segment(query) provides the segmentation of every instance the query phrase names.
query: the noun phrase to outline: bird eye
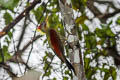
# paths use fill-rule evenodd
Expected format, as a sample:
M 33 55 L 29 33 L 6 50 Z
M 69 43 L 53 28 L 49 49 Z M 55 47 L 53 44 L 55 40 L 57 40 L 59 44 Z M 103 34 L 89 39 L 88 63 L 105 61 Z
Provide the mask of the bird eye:
M 38 29 L 42 29 L 40 28 L 45 26 L 45 25 L 44 21 L 43 23 L 41 23 L 38 27 Z

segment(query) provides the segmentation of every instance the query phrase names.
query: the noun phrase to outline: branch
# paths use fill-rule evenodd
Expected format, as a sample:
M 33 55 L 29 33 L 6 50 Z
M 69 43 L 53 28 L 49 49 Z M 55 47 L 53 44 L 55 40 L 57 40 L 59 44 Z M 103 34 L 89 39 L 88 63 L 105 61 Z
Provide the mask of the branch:
M 25 65 L 27 65 L 25 66 L 29 69 L 31 68 L 24 62 L 23 61 L 21 57 L 22 53 L 34 42 L 40 38 L 42 36 L 38 35 L 40 36 L 36 36 L 33 40 L 34 41 L 29 41 L 22 49 L 18 51 L 8 60 L 6 60 L 12 62 L 16 63 L 19 62 L 17 63 L 21 63 Z M 16 62 L 16 57 L 17 57 L 17 61 Z M 15 55 L 16 54 L 18 55 Z
M 75 74 L 77 75 L 73 75 L 73 80 L 77 80 L 75 79 L 81 80 L 85 80 L 85 75 L 83 62 L 83 58 L 81 57 L 83 57 L 79 49 L 81 48 L 76 46 L 79 45 L 80 45 L 78 36 L 77 35 L 77 26 L 75 24 L 75 20 L 73 18 L 73 12 L 72 8 L 69 7 L 65 4 L 64 4 L 59 0 L 59 2 L 61 13 L 64 19 L 63 20 L 66 25 L 65 26 L 65 27 L 67 31 L 66 32 L 67 34 L 66 35 L 68 38 L 67 42 L 69 43 L 67 45 L 69 46 L 68 51 L 69 56 L 71 61 L 72 62 L 75 69 Z M 70 33 L 67 33 L 68 32 Z M 70 35 L 71 34 L 73 35 Z
M 104 49 L 107 50 L 108 54 L 112 57 L 113 57 L 115 65 L 118 67 L 120 64 L 120 55 L 117 49 L 117 42 L 113 43 L 115 44 L 111 46 L 110 44 L 111 44 L 110 38 L 108 38 L 107 43 L 107 47 Z
M 43 15 L 47 8 L 46 8 L 48 3 L 49 3 L 50 0 L 45 4 L 45 7 L 43 11 L 43 13 L 39 18 L 38 23 L 35 30 L 33 37 L 34 39 L 36 35 L 36 31 L 39 24 L 41 20 L 44 15 Z M 31 45 L 31 48 L 29 52 L 28 58 L 26 64 L 28 64 L 30 57 L 31 54 L 33 49 L 33 42 Z M 24 74 L 26 72 L 26 68 L 25 67 L 25 71 Z
M 14 22 L 12 22 L 3 29 L 1 33 L 0 31 L 1 35 L 0 33 L 0 38 L 7 34 L 10 30 L 12 28 L 24 17 L 27 15 L 28 15 L 28 14 L 36 5 L 37 4 L 41 2 L 41 0 L 34 0 L 34 2 L 28 7 L 18 16 L 17 16 L 15 20 L 12 21 Z
M 114 16 L 119 13 L 120 13 L 120 9 L 118 9 L 112 13 L 108 13 L 96 16 L 102 21 L 103 22 L 104 22 L 109 18 Z
M 94 16 L 97 16 L 103 14 L 94 6 L 94 2 L 90 0 L 88 0 L 87 3 L 87 7 L 93 12 Z
M 98 0 L 90 0 L 101 4 L 109 4 L 112 8 L 117 9 L 113 3 L 113 1 L 107 0 L 109 1 L 102 0 L 104 1 Z
M 27 26 L 27 24 L 26 24 L 28 16 L 26 16 L 24 22 L 21 34 L 19 38 L 19 41 L 17 46 L 17 50 L 19 50 L 19 48 L 23 39 L 24 34 Z
M 12 72 L 12 70 L 9 65 L 5 64 L 0 64 L 0 67 L 4 68 L 11 77 L 17 77 L 17 75 Z
M 112 1 L 106 1 L 92 0 L 88 0 L 87 3 L 88 8 L 93 12 L 94 16 L 98 18 L 104 23 L 105 23 L 107 19 L 117 14 L 118 13 L 120 13 L 120 9 L 114 8 L 116 10 L 112 13 L 110 13 L 106 12 L 105 14 L 103 14 L 94 6 L 94 2 L 103 3 L 103 4 L 107 3 L 112 4 Z M 113 7 L 113 6 L 112 5 L 112 7 Z
M 46 67 L 43 75 L 42 78 L 43 80 L 43 78 L 46 74 L 49 69 L 51 64 L 53 60 L 55 55 L 53 55 L 51 59 L 51 62 L 49 64 L 47 63 L 44 64 L 48 64 L 47 67 Z
M 30 45 L 41 37 L 39 34 L 38 37 L 37 35 L 34 39 L 33 37 L 33 40 L 28 42 L 21 50 L 19 50 L 20 53 L 23 53 Z M 19 54 L 21 55 L 23 54 Z

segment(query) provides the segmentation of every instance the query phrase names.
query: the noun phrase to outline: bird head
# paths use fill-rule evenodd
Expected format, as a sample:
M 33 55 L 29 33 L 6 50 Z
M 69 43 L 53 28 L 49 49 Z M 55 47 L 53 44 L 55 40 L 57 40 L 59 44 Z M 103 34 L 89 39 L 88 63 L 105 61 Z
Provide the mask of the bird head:
M 44 34 L 46 31 L 46 22 L 43 22 L 38 26 L 37 31 L 40 32 L 42 34 Z

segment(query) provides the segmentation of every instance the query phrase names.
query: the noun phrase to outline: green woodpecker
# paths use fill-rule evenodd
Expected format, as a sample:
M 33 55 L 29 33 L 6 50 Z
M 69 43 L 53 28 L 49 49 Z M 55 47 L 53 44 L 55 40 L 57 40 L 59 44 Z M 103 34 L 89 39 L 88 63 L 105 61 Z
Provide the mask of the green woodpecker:
M 75 69 L 74 68 L 71 64 L 66 58 L 64 54 L 64 48 L 61 41 L 59 36 L 54 28 L 50 27 L 49 26 L 47 19 L 46 21 L 41 24 L 40 23 L 40 27 L 39 25 L 37 30 L 42 31 L 46 33 L 47 37 L 48 40 L 50 45 L 52 48 L 54 52 L 62 62 L 66 63 L 66 64 L 71 71 L 72 69 L 75 74 Z

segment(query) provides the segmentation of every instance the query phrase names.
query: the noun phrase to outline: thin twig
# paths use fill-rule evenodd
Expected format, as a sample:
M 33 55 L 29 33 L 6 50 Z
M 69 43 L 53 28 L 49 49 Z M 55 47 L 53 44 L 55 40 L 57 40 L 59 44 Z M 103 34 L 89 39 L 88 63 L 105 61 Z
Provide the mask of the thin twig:
M 17 51 L 19 51 L 19 48 L 23 39 L 24 34 L 27 27 L 27 26 L 26 22 L 28 18 L 28 14 L 25 18 L 22 31 L 20 37 L 19 36 L 19 41 L 17 47 Z
M 52 56 L 51 61 L 46 68 L 44 72 L 45 72 L 43 76 L 42 75 L 42 80 L 43 78 L 47 72 L 48 68 L 49 70 L 50 64 L 51 64 L 53 60 L 55 55 L 53 55 L 53 58 Z
M 32 42 L 31 47 L 28 57 L 26 64 L 28 64 L 29 59 L 33 49 L 33 44 Z M 36 32 L 37 28 L 39 24 L 38 24 L 37 25 L 36 30 L 35 30 L 33 38 L 35 38 L 36 34 Z M 43 16 L 44 15 L 42 14 L 39 19 L 38 23 L 39 23 L 41 20 Z M 46 11 L 46 10 L 47 2 L 44 10 L 43 13 Z M 24 74 L 26 72 L 26 68 L 25 67 L 25 71 Z
M 114 8 L 116 7 L 112 6 L 115 10 L 113 13 L 109 13 L 107 12 L 103 14 L 100 12 L 98 8 L 94 6 L 94 2 L 103 3 L 103 4 L 108 3 L 109 5 L 113 3 L 114 2 L 109 1 L 111 2 L 107 1 L 104 1 L 94 0 L 88 0 L 87 3 L 87 7 L 92 11 L 95 16 L 96 17 L 100 19 L 104 24 L 108 18 L 112 17 L 118 13 L 120 13 L 120 9 Z
M 17 63 L 19 67 L 19 69 L 22 75 L 22 69 L 21 71 L 20 65 L 17 58 L 18 56 L 16 49 L 14 38 L 13 39 L 13 43 L 15 54 L 17 56 L 15 56 Z
M 41 0 L 34 0 L 34 2 L 28 7 L 18 16 L 15 18 L 17 19 L 15 19 L 2 30 L 3 34 L 0 34 L 0 38 L 7 34 L 10 30 L 11 29 L 24 17 L 27 15 L 28 15 L 28 14 L 36 5 L 37 4 L 41 2 Z
M 11 77 L 16 77 L 18 76 L 11 71 L 12 70 L 9 65 L 5 64 L 1 64 L 0 62 L 0 67 L 4 68 L 8 73 Z

